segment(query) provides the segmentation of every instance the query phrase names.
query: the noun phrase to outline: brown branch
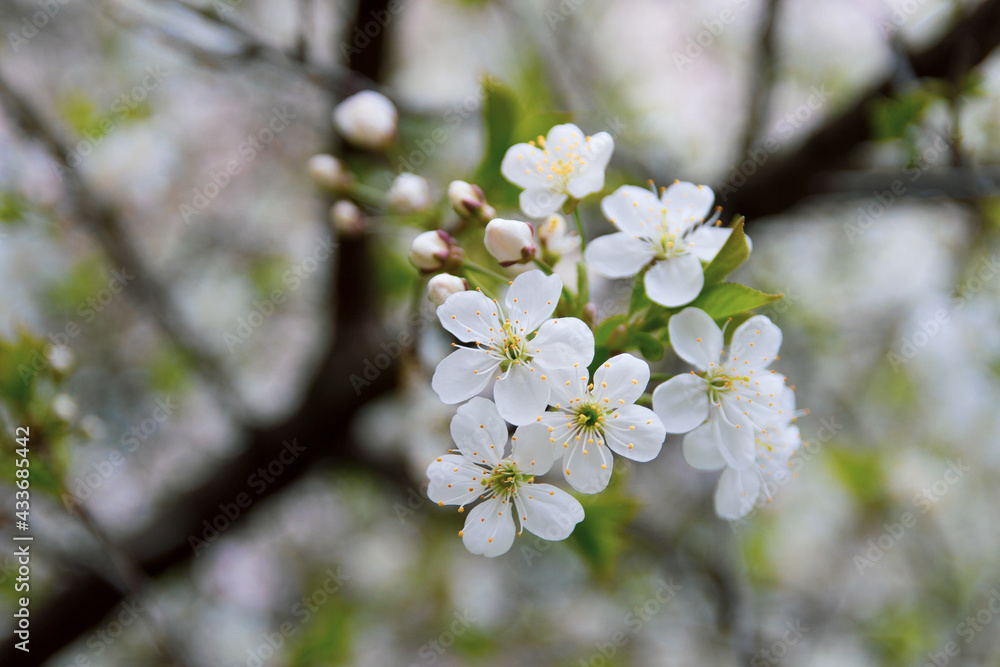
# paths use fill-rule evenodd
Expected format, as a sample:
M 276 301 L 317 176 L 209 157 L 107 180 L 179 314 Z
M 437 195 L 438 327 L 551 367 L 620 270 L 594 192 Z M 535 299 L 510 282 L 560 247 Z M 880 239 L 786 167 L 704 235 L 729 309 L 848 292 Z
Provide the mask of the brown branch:
M 862 94 L 850 107 L 831 118 L 791 154 L 776 153 L 736 190 L 723 195 L 720 199 L 728 214 L 739 213 L 751 221 L 787 210 L 805 198 L 816 193 L 816 177 L 823 172 L 843 167 L 854 148 L 873 138 L 868 113 L 872 102 L 894 92 L 893 78 L 891 74 Z M 987 0 L 961 20 L 936 43 L 921 51 L 909 54 L 908 60 L 916 77 L 953 78 L 962 77 L 987 58 L 1000 42 L 1000 0 Z M 716 187 L 717 192 L 725 194 L 725 185 Z

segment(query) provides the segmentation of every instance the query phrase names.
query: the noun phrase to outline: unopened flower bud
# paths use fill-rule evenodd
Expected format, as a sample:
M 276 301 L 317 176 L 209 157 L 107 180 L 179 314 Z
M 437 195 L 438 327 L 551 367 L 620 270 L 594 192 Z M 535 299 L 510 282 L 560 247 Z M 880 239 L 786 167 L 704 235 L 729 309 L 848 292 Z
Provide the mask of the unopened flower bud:
M 330 154 L 318 154 L 310 157 L 307 163 L 307 170 L 309 175 L 316 184 L 322 187 L 335 190 L 350 186 L 354 177 L 348 172 L 340 160 Z
M 431 273 L 447 269 L 461 267 L 463 252 L 452 237 L 442 230 L 424 232 L 418 235 L 412 243 L 409 256 L 412 263 L 424 273 Z
M 339 200 L 333 204 L 330 210 L 330 219 L 338 233 L 347 236 L 356 236 L 361 234 L 365 231 L 364 215 L 362 211 L 352 202 L 348 200 Z
M 465 279 L 446 273 L 441 273 L 431 278 L 428 282 L 427 288 L 429 300 L 437 306 L 441 306 L 450 295 L 467 290 L 469 286 Z
M 531 225 L 522 221 L 496 218 L 488 223 L 485 232 L 485 245 L 487 250 L 499 261 L 502 266 L 508 266 L 519 263 L 527 263 L 535 257 L 536 249 L 533 238 L 533 229 Z
M 418 212 L 429 208 L 432 202 L 429 186 L 425 179 L 411 173 L 404 172 L 399 174 L 389 189 L 388 196 L 389 203 L 392 208 L 404 213 Z
M 449 200 L 454 211 L 464 219 L 476 219 L 488 222 L 496 216 L 495 209 L 487 204 L 484 193 L 479 186 L 456 180 L 450 183 L 448 190 Z
M 394 141 L 397 129 L 398 115 L 396 108 L 388 98 L 374 91 L 362 91 L 342 101 L 333 111 L 333 123 L 337 130 L 351 143 L 357 146 L 371 150 L 380 150 L 386 148 Z

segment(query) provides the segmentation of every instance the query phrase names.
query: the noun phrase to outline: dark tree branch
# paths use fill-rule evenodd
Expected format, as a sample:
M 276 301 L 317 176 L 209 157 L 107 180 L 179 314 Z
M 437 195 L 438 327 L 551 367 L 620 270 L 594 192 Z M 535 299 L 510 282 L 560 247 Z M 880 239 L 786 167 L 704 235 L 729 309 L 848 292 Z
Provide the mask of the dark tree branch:
M 786 155 L 777 153 L 733 193 L 732 187 L 717 186 L 716 191 L 722 195 L 719 202 L 729 214 L 739 213 L 751 221 L 784 211 L 816 192 L 814 179 L 823 172 L 843 167 L 854 148 L 873 137 L 869 122 L 870 105 L 875 100 L 891 94 L 894 88 L 892 75 L 863 93 L 848 109 L 832 117 L 793 152 Z M 986 0 L 958 23 L 935 44 L 907 57 L 917 78 L 954 78 L 963 76 L 988 57 L 1000 42 L 1000 0 Z
M 744 132 L 741 155 L 745 155 L 748 150 L 752 148 L 759 134 L 770 107 L 771 90 L 775 77 L 776 50 L 778 17 L 781 10 L 782 0 L 767 0 L 754 61 L 750 68 L 748 89 L 749 93 L 748 106 L 749 110 Z

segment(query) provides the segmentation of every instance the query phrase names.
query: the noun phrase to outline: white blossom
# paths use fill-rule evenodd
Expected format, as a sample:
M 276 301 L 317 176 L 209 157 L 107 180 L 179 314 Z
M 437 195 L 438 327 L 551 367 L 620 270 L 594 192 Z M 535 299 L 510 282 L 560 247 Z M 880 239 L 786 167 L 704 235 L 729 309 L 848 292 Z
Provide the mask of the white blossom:
M 464 291 L 451 295 L 436 311 L 445 329 L 470 346 L 459 346 L 439 364 L 432 379 L 432 387 L 444 403 L 452 404 L 462 402 L 482 392 L 494 381 L 494 398 L 500 414 L 515 426 L 528 423 L 544 412 L 550 400 L 550 373 L 555 370 L 589 366 L 594 354 L 594 336 L 588 326 L 576 318 L 550 319 L 558 303 L 563 281 L 557 276 L 547 276 L 536 269 L 516 277 L 507 291 L 503 305 L 477 291 Z
M 748 515 L 759 499 L 763 497 L 770 501 L 772 488 L 783 483 L 794 474 L 792 460 L 802 443 L 799 428 L 795 425 L 794 392 L 786 391 L 781 395 L 782 413 L 781 418 L 771 423 L 762 431 L 756 431 L 754 465 L 741 471 L 724 465 L 724 461 L 719 467 L 725 468 L 718 482 L 714 498 L 716 513 L 721 519 L 736 520 Z M 697 445 L 711 451 L 711 443 L 702 443 Z
M 688 433 L 684 440 L 684 456 L 692 466 L 702 469 L 717 469 L 720 462 L 736 470 L 744 470 L 753 464 L 755 450 L 755 430 L 766 430 L 769 424 L 779 421 L 785 413 L 783 393 L 792 391 L 785 385 L 785 377 L 767 368 L 777 358 L 782 338 L 780 329 L 764 316 L 753 316 L 736 329 L 727 353 L 724 347 L 722 331 L 706 313 L 696 308 L 687 308 L 671 318 L 668 324 L 670 340 L 676 354 L 699 370 L 676 376 L 657 387 L 653 394 L 653 408 L 669 433 Z
M 666 432 L 660 419 L 652 410 L 634 404 L 646 389 L 650 375 L 648 363 L 629 354 L 621 354 L 610 359 L 598 368 L 591 384 L 586 366 L 550 372 L 550 381 L 556 410 L 538 415 L 535 422 L 518 428 L 515 435 L 518 439 L 538 447 L 550 446 L 563 456 L 563 474 L 572 487 L 581 493 L 596 493 L 605 489 L 613 472 L 613 452 L 632 460 L 643 462 L 653 459 L 660 451 Z
M 540 243 L 546 251 L 557 256 L 571 252 L 580 247 L 581 241 L 580 237 L 570 229 L 564 216 L 554 213 L 546 218 L 539 226 L 537 233 Z
M 554 126 L 545 137 L 539 136 L 536 141 L 518 144 L 508 149 L 502 162 L 501 173 L 510 182 L 524 189 L 520 196 L 521 211 L 529 218 L 543 218 L 559 210 L 568 197 L 579 200 L 604 188 L 604 173 L 614 148 L 613 138 L 606 131 L 588 137 L 573 123 Z
M 710 187 L 679 181 L 664 189 L 659 199 L 649 190 L 633 186 L 623 186 L 602 200 L 602 210 L 607 218 L 619 231 L 590 241 L 585 251 L 585 261 L 595 272 L 608 278 L 623 278 L 636 275 L 643 267 L 654 262 L 644 277 L 645 290 L 651 300 L 668 307 L 676 307 L 688 303 L 698 296 L 704 284 L 703 262 L 711 262 L 728 238 L 732 229 L 712 226 L 707 218 L 715 198 Z
M 584 517 L 584 510 L 578 501 L 565 492 L 549 484 L 535 483 L 535 476 L 547 473 L 553 462 L 553 448 L 546 443 L 532 443 L 514 438 L 510 454 L 505 457 L 504 452 L 508 436 L 507 426 L 492 401 L 477 397 L 460 407 L 451 424 L 451 433 L 459 452 L 438 457 L 427 469 L 429 498 L 440 506 L 457 504 L 463 513 L 466 505 L 483 500 L 469 512 L 460 535 L 470 553 L 495 557 L 507 552 L 524 528 L 545 540 L 564 540 Z

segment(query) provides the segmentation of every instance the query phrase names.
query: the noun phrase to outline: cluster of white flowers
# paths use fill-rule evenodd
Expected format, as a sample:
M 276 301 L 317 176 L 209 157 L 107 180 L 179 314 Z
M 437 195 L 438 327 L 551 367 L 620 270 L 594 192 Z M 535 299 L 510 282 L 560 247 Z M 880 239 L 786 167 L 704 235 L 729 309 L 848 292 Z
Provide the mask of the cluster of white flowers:
M 586 242 L 578 205 L 585 197 L 602 192 L 615 141 L 607 132 L 587 136 L 573 124 L 562 124 L 531 142 L 510 147 L 501 163 L 501 175 L 522 189 L 519 201 L 525 220 L 498 217 L 480 186 L 456 179 L 448 188 L 448 203 L 459 221 L 415 236 L 409 259 L 428 279 L 427 290 L 443 328 L 458 340 L 433 373 L 430 386 L 445 404 L 461 404 L 450 426 L 455 447 L 429 464 L 428 498 L 439 504 L 470 508 L 460 535 L 469 552 L 493 557 L 507 552 L 523 528 L 546 540 L 564 540 L 585 517 L 581 503 L 565 490 L 537 481 L 559 461 L 564 481 L 578 494 L 604 492 L 612 477 L 615 455 L 640 463 L 658 456 L 667 433 L 683 434 L 684 459 L 698 470 L 722 470 L 715 497 L 717 515 L 731 520 L 746 516 L 770 484 L 789 475 L 790 459 L 800 445 L 793 390 L 770 366 L 778 357 L 782 333 L 766 316 L 743 314 L 726 350 L 728 319 L 704 304 L 706 269 L 725 248 L 724 274 L 748 256 L 751 244 L 740 227 L 720 228 L 710 187 L 679 181 L 659 191 L 626 185 L 602 199 L 600 209 L 616 232 Z M 377 151 L 396 139 L 396 113 L 390 102 L 376 93 L 362 93 L 342 103 L 334 114 L 335 126 L 350 143 Z M 649 298 L 613 329 L 625 333 L 612 344 L 586 299 L 588 271 L 609 279 L 641 277 L 633 286 Z M 385 208 L 401 216 L 420 214 L 422 223 L 436 219 L 429 184 L 418 175 L 401 173 L 382 197 Z M 672 349 L 695 369 L 650 388 L 650 364 L 630 352 L 649 349 L 629 341 L 633 331 Z M 320 154 L 309 161 L 309 172 L 323 188 L 363 199 L 364 189 L 335 157 Z M 363 230 L 363 211 L 344 199 L 331 210 L 331 219 L 343 235 Z M 567 286 L 553 267 L 564 255 L 579 263 L 577 285 Z M 470 260 L 483 254 L 470 246 L 468 233 L 478 228 L 483 248 L 499 265 L 489 269 Z M 707 284 L 719 289 L 719 268 Z M 576 216 L 576 231 L 566 222 L 568 214 Z M 759 294 L 740 285 L 720 285 Z

